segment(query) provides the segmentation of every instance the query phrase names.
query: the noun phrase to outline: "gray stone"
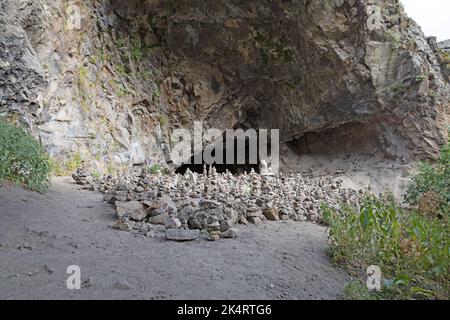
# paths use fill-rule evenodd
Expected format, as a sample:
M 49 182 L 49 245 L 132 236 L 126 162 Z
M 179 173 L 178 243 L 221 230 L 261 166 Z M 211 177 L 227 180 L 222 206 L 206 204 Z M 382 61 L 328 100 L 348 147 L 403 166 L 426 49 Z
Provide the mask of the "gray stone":
M 166 210 L 164 208 L 160 207 L 160 208 L 153 209 L 148 211 L 149 212 L 149 216 L 152 217 L 164 214 L 167 214 Z
M 170 217 L 169 216 L 168 213 L 164 213 L 162 214 L 158 214 L 160 215 L 153 216 L 148 219 L 149 223 L 154 224 L 164 225 L 166 220 Z
M 221 233 L 212 233 L 211 235 L 210 233 L 207 239 L 207 240 L 212 241 L 217 241 L 219 240 L 221 235 L 219 234 Z
M 252 208 L 253 209 L 248 209 L 246 213 L 247 220 L 250 217 L 259 217 L 263 216 L 262 212 L 263 211 L 259 210 Z
M 115 289 L 122 290 L 130 290 L 131 288 L 129 283 L 125 281 L 119 281 L 117 282 L 113 285 L 114 290 Z
M 200 232 L 199 230 L 185 229 L 167 229 L 166 232 L 166 237 L 168 240 L 179 241 L 191 241 L 196 239 L 200 236 Z
M 173 200 L 167 195 L 163 195 L 160 200 L 161 200 L 164 206 L 170 215 L 171 214 L 176 214 L 178 210 L 177 211 L 177 207 Z
M 115 199 L 118 201 L 126 201 L 128 197 L 128 192 L 126 191 L 117 191 L 115 194 Z
M 129 215 L 132 219 L 136 221 L 140 221 L 146 218 L 147 216 L 147 212 L 144 208 L 144 207 L 140 202 L 136 201 L 116 201 L 115 204 L 118 217 L 121 218 Z
M 211 223 L 208 226 L 208 230 L 213 231 L 219 231 L 220 229 L 220 225 L 219 221 L 215 221 Z
M 251 223 L 256 224 L 254 225 L 258 225 L 262 222 L 261 218 L 257 217 L 250 216 L 252 217 L 248 217 L 247 220 Z
M 226 238 L 236 238 L 238 236 L 239 232 L 240 231 L 236 228 L 231 228 L 227 230 L 223 232 L 222 231 L 221 237 Z
M 165 220 L 165 225 L 167 229 L 177 229 L 181 227 L 182 225 L 182 224 L 178 218 L 170 217 Z
M 121 221 L 117 221 L 112 227 L 113 228 L 122 231 L 131 231 L 132 229 L 129 224 Z
M 230 219 L 226 220 L 225 220 L 220 223 L 220 231 L 222 231 L 222 232 L 227 230 L 231 228 L 232 226 L 233 228 L 234 222 Z
M 146 210 L 138 210 L 140 211 L 136 211 L 130 214 L 130 218 L 135 221 L 140 221 L 144 220 L 147 216 L 147 214 Z

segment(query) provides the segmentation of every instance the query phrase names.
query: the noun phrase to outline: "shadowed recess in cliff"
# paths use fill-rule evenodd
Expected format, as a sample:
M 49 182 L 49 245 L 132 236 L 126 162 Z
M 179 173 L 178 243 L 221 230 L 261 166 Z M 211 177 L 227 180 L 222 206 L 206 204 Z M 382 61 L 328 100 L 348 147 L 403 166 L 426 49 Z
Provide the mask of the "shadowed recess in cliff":
M 188 169 L 193 172 L 203 173 L 204 165 L 211 165 L 220 173 L 229 172 L 236 175 L 242 174 L 245 172 L 249 173 L 253 170 L 259 173 L 260 169 L 260 160 L 258 141 L 255 146 L 254 141 L 250 141 L 250 139 L 245 139 L 242 143 L 243 148 L 239 146 L 237 137 L 235 139 L 230 151 L 230 145 L 227 145 L 225 135 L 221 142 L 216 145 L 215 150 L 207 150 L 209 148 L 205 148 L 201 153 L 192 156 L 189 162 L 182 165 L 176 169 L 176 173 L 184 174 Z M 210 153 L 214 157 L 219 156 L 217 157 L 223 161 L 212 162 L 214 163 L 209 162 L 207 157 Z M 267 144 L 267 150 L 271 150 L 271 145 Z M 197 160 L 199 159 L 203 160 L 200 162 Z

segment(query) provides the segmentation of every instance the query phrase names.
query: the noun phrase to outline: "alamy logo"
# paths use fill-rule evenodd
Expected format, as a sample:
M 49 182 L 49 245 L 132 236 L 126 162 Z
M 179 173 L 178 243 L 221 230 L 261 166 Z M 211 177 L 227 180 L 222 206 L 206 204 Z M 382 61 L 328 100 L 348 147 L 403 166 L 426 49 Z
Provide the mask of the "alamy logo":
M 375 5 L 369 5 L 367 8 L 368 19 L 367 22 L 367 28 L 372 31 L 374 30 L 378 30 L 382 29 L 382 16 L 381 9 L 379 6 Z
M 67 268 L 66 273 L 70 275 L 67 279 L 66 282 L 67 288 L 70 290 L 80 290 L 81 288 L 81 270 L 79 266 L 76 265 L 72 265 Z
M 370 290 L 380 291 L 382 287 L 381 282 L 382 275 L 380 267 L 375 265 L 372 265 L 367 268 L 367 277 L 368 275 L 367 282 L 367 288 Z
M 66 8 L 66 18 L 67 28 L 70 30 L 80 30 L 81 28 L 81 10 L 79 6 L 74 4 L 71 5 Z
M 212 128 L 203 133 L 203 127 L 202 122 L 194 122 L 194 127 L 193 131 L 186 129 L 175 129 L 171 137 L 174 147 L 172 148 L 171 159 L 175 165 L 190 164 L 214 164 L 241 165 L 245 164 L 256 165 L 260 163 L 266 163 L 270 165 L 270 169 L 274 173 L 278 172 L 279 166 L 279 129 L 258 129 L 260 130 L 250 129 L 246 130 L 240 129 L 235 130 L 233 129 L 221 130 Z

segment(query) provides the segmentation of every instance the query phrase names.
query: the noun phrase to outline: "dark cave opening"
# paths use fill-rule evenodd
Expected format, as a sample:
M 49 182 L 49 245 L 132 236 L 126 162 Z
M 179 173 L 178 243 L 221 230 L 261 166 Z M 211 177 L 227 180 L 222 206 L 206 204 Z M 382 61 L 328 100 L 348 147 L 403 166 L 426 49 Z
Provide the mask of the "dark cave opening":
M 372 156 L 380 152 L 380 147 L 378 143 L 376 127 L 373 123 L 370 125 L 366 123 L 355 122 L 351 122 L 333 128 L 329 128 L 321 131 L 305 133 L 302 137 L 291 141 L 287 143 L 288 147 L 295 151 L 296 155 L 311 155 L 324 156 L 332 158 L 343 156 L 348 157 L 351 155 L 361 155 Z
M 205 163 L 207 166 L 212 165 L 218 173 L 224 173 L 228 171 L 234 175 L 237 175 L 246 173 L 250 173 L 252 169 L 259 174 L 260 168 L 260 163 L 259 152 L 254 153 L 254 151 L 250 146 L 251 141 L 248 139 L 245 140 L 245 161 L 238 161 L 238 144 L 236 138 L 233 144 L 233 150 L 231 154 L 234 156 L 232 161 L 227 161 L 228 149 L 224 139 L 218 146 L 219 149 L 223 155 L 223 160 L 222 161 L 210 163 L 205 160 L 205 148 L 201 153 L 202 162 L 197 164 L 195 160 L 201 156 L 199 154 L 192 156 L 189 162 L 182 165 L 176 169 L 176 173 L 181 174 L 185 174 L 188 169 L 193 172 L 199 173 L 203 173 L 203 170 Z M 216 154 L 215 150 L 211 151 L 211 155 L 215 156 Z M 256 158 L 256 163 L 250 159 Z M 259 147 L 255 149 L 259 151 Z
M 279 130 L 275 129 L 262 129 L 242 128 L 236 127 L 233 129 L 228 129 L 222 132 L 221 136 L 212 140 L 207 146 L 203 145 L 203 151 L 194 152 L 187 145 L 187 151 L 176 149 L 182 154 L 187 154 L 190 159 L 175 168 L 175 172 L 179 174 L 185 174 L 188 168 L 191 172 L 203 173 L 204 166 L 212 166 L 220 173 L 229 172 L 235 175 L 250 173 L 253 169 L 256 173 L 260 173 L 262 163 L 268 172 L 278 172 L 279 168 L 280 145 Z

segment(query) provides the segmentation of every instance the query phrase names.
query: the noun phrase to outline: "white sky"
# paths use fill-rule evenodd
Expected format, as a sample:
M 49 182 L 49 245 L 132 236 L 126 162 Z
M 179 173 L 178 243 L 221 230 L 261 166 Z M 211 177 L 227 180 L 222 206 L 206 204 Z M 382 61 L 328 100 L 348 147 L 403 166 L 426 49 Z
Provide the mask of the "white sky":
M 450 0 L 401 0 L 408 15 L 420 24 L 426 36 L 437 36 L 439 42 L 440 41 L 450 39 Z

